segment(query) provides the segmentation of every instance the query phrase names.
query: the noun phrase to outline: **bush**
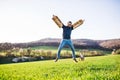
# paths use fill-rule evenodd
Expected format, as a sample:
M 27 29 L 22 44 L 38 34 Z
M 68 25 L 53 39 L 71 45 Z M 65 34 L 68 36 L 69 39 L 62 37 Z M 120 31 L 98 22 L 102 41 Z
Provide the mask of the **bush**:
M 87 50 L 83 50 L 79 52 L 81 53 L 85 56 L 100 56 L 104 55 L 104 52 L 102 51 L 98 51 L 94 50 L 94 51 Z
M 70 52 L 68 50 L 62 54 L 61 55 L 62 58 L 70 58 L 72 56 Z
M 115 50 L 117 51 L 114 53 L 119 54 L 120 54 L 120 49 L 117 49 L 119 50 Z
M 52 51 L 48 51 L 46 52 L 48 57 L 48 58 L 52 58 Z
M 113 55 L 118 54 L 120 54 L 120 49 L 116 50 L 117 49 L 113 49 L 112 53 Z

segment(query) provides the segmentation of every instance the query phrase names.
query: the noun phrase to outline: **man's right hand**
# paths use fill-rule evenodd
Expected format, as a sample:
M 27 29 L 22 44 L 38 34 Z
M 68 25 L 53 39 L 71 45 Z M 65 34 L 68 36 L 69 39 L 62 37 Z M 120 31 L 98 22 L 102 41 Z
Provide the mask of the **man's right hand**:
M 57 24 L 59 28 L 62 28 L 63 24 L 59 18 L 56 16 L 54 14 L 52 20 Z

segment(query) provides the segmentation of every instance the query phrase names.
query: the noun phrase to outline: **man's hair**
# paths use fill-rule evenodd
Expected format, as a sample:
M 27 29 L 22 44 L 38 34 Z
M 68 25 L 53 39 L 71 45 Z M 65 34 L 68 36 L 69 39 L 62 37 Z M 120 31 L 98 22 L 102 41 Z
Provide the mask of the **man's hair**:
M 68 21 L 68 23 L 73 23 L 70 21 Z

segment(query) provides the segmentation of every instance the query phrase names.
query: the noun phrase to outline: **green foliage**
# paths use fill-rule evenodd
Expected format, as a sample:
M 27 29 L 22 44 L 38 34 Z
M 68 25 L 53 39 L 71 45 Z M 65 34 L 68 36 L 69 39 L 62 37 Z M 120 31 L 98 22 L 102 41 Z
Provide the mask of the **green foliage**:
M 23 48 L 13 48 L 13 49 L 0 52 L 0 63 L 4 64 L 5 63 L 11 63 L 13 58 L 20 57 L 24 57 L 22 56 L 27 57 L 37 58 L 36 59 L 36 60 L 40 60 L 43 59 L 41 60 L 45 59 L 44 60 L 48 59 L 46 60 L 51 59 L 55 59 L 56 57 L 57 51 L 58 51 L 57 47 L 45 46 L 39 46 L 37 47 L 25 48 L 21 49 Z M 108 54 L 108 52 L 95 49 L 86 49 L 78 50 L 80 49 L 76 49 L 75 48 L 76 56 L 79 57 L 81 52 L 84 56 L 101 56 L 107 54 Z M 63 48 L 61 52 L 61 58 L 71 58 L 72 56 L 72 50 L 71 52 L 70 48 Z
M 48 59 L 52 59 L 56 57 L 57 49 L 58 51 L 57 47 L 43 46 L 39 46 L 39 47 L 25 48 L 24 49 L 20 48 L 15 48 L 11 50 L 8 50 L 4 51 L 4 55 L 7 57 L 16 57 L 27 56 L 31 57 L 29 56 L 36 57 L 42 56 Z M 107 53 L 99 50 L 87 50 L 89 49 L 85 50 L 80 50 L 79 52 L 79 49 L 74 50 L 76 51 L 76 55 L 79 56 L 80 53 L 83 53 L 85 57 L 86 56 L 97 56 L 104 55 L 104 53 Z M 64 58 L 68 58 L 72 56 L 71 53 L 72 55 L 72 50 L 71 52 L 70 48 L 63 48 L 63 50 L 61 52 L 61 57 Z
M 12 64 L 8 64 L 0 65 L 0 80 L 119 80 L 120 78 L 120 55 L 113 55 L 115 56 L 109 55 L 111 56 L 105 56 L 93 57 L 89 57 L 85 58 L 85 61 L 80 61 L 77 63 L 76 63 L 71 59 L 62 59 L 57 62 L 57 63 L 52 60 L 44 61 L 30 62 L 20 63 Z
M 81 50 L 80 53 L 81 53 L 85 56 L 100 56 L 105 55 L 105 52 L 101 51 L 93 50 Z
M 119 54 L 120 54 L 120 49 L 117 49 L 119 50 L 115 50 L 117 51 L 114 53 Z

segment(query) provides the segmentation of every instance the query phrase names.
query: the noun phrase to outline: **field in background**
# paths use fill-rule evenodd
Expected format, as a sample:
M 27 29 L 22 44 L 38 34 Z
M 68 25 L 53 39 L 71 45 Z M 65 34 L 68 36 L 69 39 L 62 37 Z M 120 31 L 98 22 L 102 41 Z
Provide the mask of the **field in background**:
M 39 46 L 37 47 L 31 47 L 31 49 L 35 49 L 39 50 L 39 49 L 43 50 L 50 51 L 50 50 L 56 53 L 57 53 L 58 47 L 48 46 Z M 97 51 L 103 51 L 106 55 L 107 54 L 111 54 L 111 51 L 107 51 L 103 50 L 105 51 L 102 50 L 96 49 L 76 49 L 75 47 L 76 54 L 79 54 L 80 52 L 80 51 L 84 50 Z M 61 52 L 62 53 L 67 51 L 71 52 L 71 49 L 70 48 L 66 48 L 64 47 Z
M 120 80 L 120 55 L 108 55 L 106 56 L 88 57 L 85 58 L 85 61 L 80 61 L 77 63 L 74 62 L 71 58 L 69 59 L 61 59 L 56 63 L 52 60 L 40 61 L 32 62 L 16 63 L 10 64 L 6 64 L 0 65 L 0 80 Z
M 56 58 L 57 50 L 58 52 L 58 47 L 46 46 L 37 46 L 39 47 L 24 48 L 13 48 L 13 49 L 0 52 L 0 65 L 1 63 L 3 64 L 8 63 L 12 63 L 12 60 L 15 58 L 27 57 L 30 59 L 25 60 L 21 59 L 24 61 L 38 61 L 42 59 L 43 60 L 54 59 Z M 77 53 L 75 53 L 78 58 L 81 52 L 84 56 L 99 56 L 106 55 L 111 53 L 111 51 L 106 51 L 95 49 L 75 49 L 75 52 Z M 63 48 L 61 52 L 61 58 L 71 58 L 72 56 L 72 52 L 70 48 Z M 16 62 L 21 62 L 21 60 L 20 60 Z

